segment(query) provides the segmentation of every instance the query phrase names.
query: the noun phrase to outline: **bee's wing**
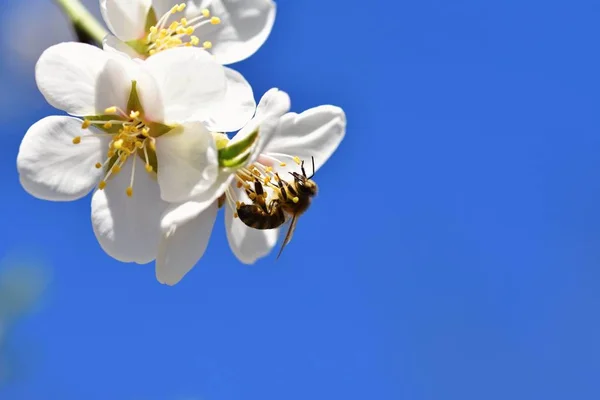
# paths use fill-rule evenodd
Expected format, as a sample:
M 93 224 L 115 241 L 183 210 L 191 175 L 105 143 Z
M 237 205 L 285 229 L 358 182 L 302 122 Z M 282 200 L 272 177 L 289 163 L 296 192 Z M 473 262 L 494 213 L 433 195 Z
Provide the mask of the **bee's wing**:
M 283 251 L 283 250 L 287 244 L 291 241 L 296 225 L 298 219 L 296 214 L 293 215 L 295 216 L 293 216 L 289 227 L 287 233 L 280 250 L 278 254 L 277 259 L 279 258 Z

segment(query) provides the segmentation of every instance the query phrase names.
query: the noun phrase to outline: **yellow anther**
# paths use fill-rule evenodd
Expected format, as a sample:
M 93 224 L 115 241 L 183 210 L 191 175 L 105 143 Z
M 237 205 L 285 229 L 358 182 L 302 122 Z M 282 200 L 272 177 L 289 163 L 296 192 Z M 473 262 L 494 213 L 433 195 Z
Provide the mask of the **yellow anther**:
M 194 46 L 198 45 L 200 40 L 199 39 L 199 38 L 195 36 L 191 36 L 190 41 L 189 43 L 193 46 Z
M 255 200 L 256 198 L 256 194 L 254 193 L 249 193 L 248 195 L 251 200 Z
M 99 162 L 95 164 L 95 167 L 98 169 L 100 169 L 102 166 L 103 165 Z
M 210 16 L 210 11 L 207 9 L 202 9 L 201 12 L 204 17 L 207 18 Z
M 98 188 L 99 190 L 103 190 L 106 186 L 106 181 L 103 180 L 99 182 Z
M 301 161 L 299 157 L 298 156 L 294 156 L 293 159 L 299 166 L 301 163 Z
M 238 210 L 241 206 L 243 204 L 239 201 L 237 201 L 236 204 L 236 208 L 238 208 Z
M 210 23 L 214 25 L 220 24 L 221 20 L 219 17 L 213 16 L 212 18 L 211 16 Z
M 269 173 L 273 171 L 273 168 L 270 166 L 265 169 L 267 173 Z
M 112 123 L 111 122 L 107 122 L 103 125 L 104 129 L 110 129 L 112 127 Z
M 116 174 L 120 172 L 121 171 L 121 167 L 117 164 L 113 165 L 113 166 L 111 170 L 113 174 Z
M 182 3 L 177 6 L 177 10 L 178 12 L 182 12 L 186 7 L 186 4 L 184 3 Z
M 153 171 L 153 167 L 149 164 L 146 164 L 145 167 L 146 171 L 149 173 Z
M 143 148 L 144 145 L 143 144 L 141 141 L 136 141 L 135 144 L 135 146 L 139 149 Z
M 178 10 L 178 5 L 174 5 L 170 10 L 171 15 L 172 14 L 175 14 Z
M 156 50 L 153 49 L 149 51 L 149 55 L 151 56 L 155 54 L 156 54 Z
M 211 49 L 212 47 L 212 42 L 208 41 L 204 41 L 206 42 L 203 42 L 203 48 L 206 49 Z
M 130 114 L 130 118 L 133 119 L 137 119 L 139 117 L 140 113 L 139 111 L 131 111 Z
M 109 157 L 107 158 L 112 158 L 114 155 L 114 150 L 110 149 L 112 150 L 109 150 L 107 156 Z
M 179 27 L 179 23 L 175 21 L 174 22 L 173 21 L 169 27 L 169 30 L 174 31 Z
M 113 107 L 109 107 L 105 109 L 105 114 L 115 114 L 117 111 L 117 107 L 115 106 L 111 106 Z
M 187 26 L 188 22 L 186 18 L 181 18 L 180 23 L 183 27 Z
M 149 30 L 151 34 L 156 34 L 158 32 L 158 28 L 155 26 L 150 27 L 150 30 Z
M 79 144 L 81 141 L 81 137 L 79 136 L 77 136 L 73 138 L 72 143 L 75 144 Z
M 234 213 L 233 217 L 236 218 L 238 218 L 238 213 Z
M 117 139 L 113 144 L 113 148 L 117 149 L 118 150 L 122 148 L 124 142 L 123 139 Z
M 291 200 L 295 203 L 298 203 L 299 202 L 299 198 L 297 197 L 295 197 Z
M 126 193 L 128 197 L 132 197 L 133 193 L 133 188 L 130 186 L 126 188 Z
M 156 151 L 155 141 L 154 143 L 154 141 L 150 141 L 149 146 L 152 149 L 150 150 Z
M 91 124 L 92 123 L 88 120 L 86 120 L 84 119 L 82 123 L 82 124 L 81 128 L 83 129 L 87 129 Z
M 269 183 L 271 181 L 271 177 L 270 176 L 266 176 L 264 179 L 264 183 L 265 185 Z
M 144 127 L 141 131 L 142 135 L 147 136 L 149 135 L 150 129 L 149 127 L 145 126 Z
M 242 183 L 241 181 L 238 181 L 236 185 L 237 188 L 241 188 L 243 184 Z
M 187 27 L 185 30 L 185 34 L 188 35 L 188 36 L 193 34 L 195 30 L 193 27 Z
M 167 29 L 164 29 L 164 28 L 160 30 L 159 35 L 160 38 L 165 38 L 168 34 L 168 33 Z
M 283 162 L 281 163 L 280 164 L 281 167 L 285 167 L 287 164 Z

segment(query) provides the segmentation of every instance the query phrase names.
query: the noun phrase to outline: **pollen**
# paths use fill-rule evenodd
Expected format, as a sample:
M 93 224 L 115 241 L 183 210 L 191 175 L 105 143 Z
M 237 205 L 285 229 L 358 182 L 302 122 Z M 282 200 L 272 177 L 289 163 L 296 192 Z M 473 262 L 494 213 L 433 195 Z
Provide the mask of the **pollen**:
M 208 41 L 204 41 L 206 42 L 203 42 L 203 48 L 206 49 L 211 49 L 212 47 L 212 42 Z
M 131 111 L 130 114 L 130 118 L 133 119 L 138 119 L 140 115 L 140 112 L 138 111 Z
M 102 167 L 102 163 L 98 162 L 95 164 L 95 168 L 100 169 Z
M 295 203 L 298 203 L 299 202 L 299 198 L 297 197 L 293 197 L 292 201 Z
M 113 143 L 113 147 L 118 150 L 120 150 L 122 148 L 124 141 L 123 139 L 118 139 Z
M 115 175 L 119 173 L 121 169 L 121 167 L 117 164 L 113 165 L 113 166 L 111 170 L 112 174 L 116 174 Z
M 133 188 L 130 186 L 126 188 L 126 193 L 128 197 L 132 197 L 133 193 Z
M 233 217 L 236 218 L 238 218 L 238 213 L 234 213 Z
M 238 181 L 236 185 L 237 188 L 241 188 L 243 185 L 244 184 L 240 181 Z
M 106 186 L 106 181 L 103 180 L 99 182 L 98 188 L 99 190 L 103 190 Z
M 81 136 L 77 136 L 73 138 L 72 141 L 73 144 L 79 144 L 81 141 Z
M 111 122 L 107 122 L 103 125 L 104 129 L 110 129 L 112 127 L 112 123 Z
M 210 22 L 212 25 L 216 25 L 221 23 L 221 19 L 219 17 L 213 16 L 212 18 L 211 16 Z
M 207 18 L 210 16 L 210 11 L 206 8 L 201 11 L 201 12 L 204 17 Z
M 281 167 L 285 167 L 287 164 L 283 162 L 281 162 L 280 165 Z
M 151 173 L 153 171 L 153 167 L 149 164 L 146 164 L 145 166 L 145 170 L 149 173 Z
M 301 163 L 301 161 L 299 157 L 298 156 L 294 156 L 293 159 L 299 166 Z
M 105 114 L 115 114 L 117 111 L 117 107 L 115 106 L 111 106 L 113 107 L 109 107 L 105 109 Z
M 92 123 L 88 120 L 84 119 L 81 126 L 82 129 L 88 129 L 91 124 Z

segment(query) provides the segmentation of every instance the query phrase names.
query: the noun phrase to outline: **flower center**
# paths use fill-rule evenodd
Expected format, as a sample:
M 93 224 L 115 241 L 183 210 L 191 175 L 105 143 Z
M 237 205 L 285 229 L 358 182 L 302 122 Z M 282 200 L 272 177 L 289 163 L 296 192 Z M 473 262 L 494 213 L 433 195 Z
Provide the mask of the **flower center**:
M 129 157 L 133 155 L 130 183 L 125 192 L 130 198 L 133 194 L 133 189 L 136 161 L 135 153 L 145 161 L 145 169 L 149 174 L 157 170 L 155 147 L 156 138 L 150 135 L 152 124 L 147 122 L 142 118 L 140 110 L 131 110 L 129 114 L 117 107 L 106 108 L 104 115 L 84 119 L 81 129 L 86 129 L 93 125 L 98 127 L 109 133 L 92 133 L 83 137 L 78 136 L 73 139 L 73 144 L 78 144 L 84 139 L 99 135 L 108 135 L 112 137 L 109 146 L 107 157 L 103 162 L 96 162 L 95 167 L 99 169 L 104 167 L 106 172 L 104 178 L 99 182 L 98 189 L 103 190 L 106 186 L 109 178 L 119 173 Z
M 211 16 L 209 9 L 202 9 L 199 15 L 189 20 L 183 17 L 166 25 L 172 15 L 183 12 L 187 5 L 183 3 L 172 7 L 170 11 L 166 13 L 154 24 L 149 29 L 148 34 L 145 40 L 147 46 L 145 53 L 149 56 L 171 48 L 187 46 L 198 46 L 200 43 L 200 39 L 193 35 L 196 29 L 204 25 L 210 24 L 215 25 L 220 24 L 221 21 L 219 17 Z M 204 49 L 211 49 L 213 44 L 209 41 L 205 41 L 201 44 Z

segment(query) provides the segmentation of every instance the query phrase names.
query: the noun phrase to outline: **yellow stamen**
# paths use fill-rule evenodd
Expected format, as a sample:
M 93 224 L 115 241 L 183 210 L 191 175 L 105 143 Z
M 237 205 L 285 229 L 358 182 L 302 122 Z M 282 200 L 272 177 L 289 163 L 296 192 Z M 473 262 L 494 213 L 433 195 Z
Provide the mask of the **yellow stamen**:
M 208 9 L 205 9 L 201 10 L 202 15 L 206 18 L 208 18 L 210 15 L 210 11 Z
M 95 167 L 98 169 L 100 169 L 102 166 L 103 165 L 99 162 L 95 164 Z
M 203 48 L 206 49 L 211 49 L 212 47 L 212 42 L 208 41 L 204 41 L 206 42 L 203 42 Z
M 221 19 L 219 17 L 213 16 L 212 18 L 211 16 L 210 22 L 211 24 L 216 25 L 221 23 Z
M 111 106 L 113 107 L 109 107 L 105 109 L 105 114 L 115 114 L 117 111 L 117 107 L 115 106 Z
M 128 197 L 132 197 L 133 193 L 133 188 L 130 186 L 126 188 L 126 193 Z
M 293 159 L 299 166 L 301 163 L 301 161 L 299 157 L 298 156 L 294 156 Z
M 106 129 L 110 129 L 112 127 L 112 123 L 111 122 L 107 122 L 102 126 Z
M 87 129 L 91 124 L 92 123 L 88 120 L 86 120 L 84 119 L 81 126 L 82 129 Z
M 106 181 L 103 180 L 99 182 L 98 188 L 99 190 L 103 190 L 106 186 Z
M 149 164 L 146 164 L 145 167 L 146 171 L 149 173 L 153 171 L 153 167 Z
M 77 136 L 73 138 L 72 143 L 75 144 L 79 144 L 81 141 L 81 137 L 79 136 Z
M 299 198 L 297 197 L 295 197 L 291 200 L 295 203 L 298 203 L 299 202 Z

